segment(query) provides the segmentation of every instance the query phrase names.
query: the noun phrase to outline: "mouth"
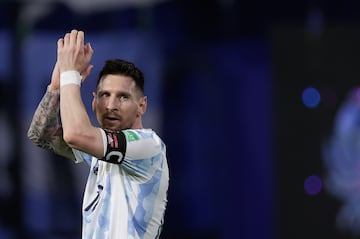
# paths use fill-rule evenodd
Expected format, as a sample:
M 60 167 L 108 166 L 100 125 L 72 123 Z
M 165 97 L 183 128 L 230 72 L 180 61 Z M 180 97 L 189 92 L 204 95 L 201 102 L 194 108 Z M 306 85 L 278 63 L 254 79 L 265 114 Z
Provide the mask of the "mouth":
M 105 117 L 105 120 L 111 122 L 121 121 L 120 120 L 120 119 L 115 117 Z
M 106 119 L 113 120 L 118 120 L 118 117 L 112 116 L 106 116 Z
M 104 115 L 104 120 L 105 120 L 109 122 L 114 122 L 112 123 L 120 121 L 121 119 L 119 116 L 111 114 L 106 114 L 108 115 Z

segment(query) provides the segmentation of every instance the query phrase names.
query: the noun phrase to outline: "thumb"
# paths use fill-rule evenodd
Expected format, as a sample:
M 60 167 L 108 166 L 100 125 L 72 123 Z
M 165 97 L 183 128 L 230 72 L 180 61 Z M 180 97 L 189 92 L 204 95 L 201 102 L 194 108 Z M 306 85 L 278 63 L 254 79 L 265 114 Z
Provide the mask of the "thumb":
M 90 75 L 91 71 L 92 70 L 94 66 L 90 64 L 90 66 L 89 64 L 83 72 L 81 72 L 82 80 L 82 82 L 84 82 L 86 78 Z
M 85 55 L 89 57 L 90 58 L 91 58 L 94 52 L 92 48 L 90 43 L 87 43 L 84 47 L 84 51 Z

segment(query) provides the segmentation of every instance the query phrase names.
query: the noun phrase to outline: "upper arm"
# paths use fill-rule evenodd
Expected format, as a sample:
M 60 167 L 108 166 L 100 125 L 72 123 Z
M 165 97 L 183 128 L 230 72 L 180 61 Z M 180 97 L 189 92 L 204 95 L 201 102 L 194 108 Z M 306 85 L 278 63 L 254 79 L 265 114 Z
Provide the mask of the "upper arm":
M 125 130 L 118 132 L 114 133 L 105 131 L 106 137 L 104 138 L 105 156 L 102 160 L 112 163 L 119 164 L 124 160 L 130 161 L 134 160 L 145 159 L 149 159 L 156 155 L 160 153 L 161 149 L 161 140 L 156 137 L 149 137 L 154 135 L 149 134 L 145 137 L 140 136 L 136 131 L 130 130 Z
M 64 139 L 65 141 L 70 147 L 89 154 L 94 156 L 98 158 L 102 158 L 104 155 L 104 134 L 102 129 L 97 127 L 96 127 L 91 126 L 86 132 L 82 131 L 78 132 L 74 131 L 70 133 L 68 133 Z

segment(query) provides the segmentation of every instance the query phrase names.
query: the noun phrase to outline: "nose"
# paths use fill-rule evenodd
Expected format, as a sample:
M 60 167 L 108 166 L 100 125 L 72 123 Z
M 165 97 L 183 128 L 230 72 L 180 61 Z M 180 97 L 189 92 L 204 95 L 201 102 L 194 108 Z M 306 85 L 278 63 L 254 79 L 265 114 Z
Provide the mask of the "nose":
M 118 103 L 116 97 L 109 97 L 107 104 L 107 110 L 112 111 L 118 110 Z

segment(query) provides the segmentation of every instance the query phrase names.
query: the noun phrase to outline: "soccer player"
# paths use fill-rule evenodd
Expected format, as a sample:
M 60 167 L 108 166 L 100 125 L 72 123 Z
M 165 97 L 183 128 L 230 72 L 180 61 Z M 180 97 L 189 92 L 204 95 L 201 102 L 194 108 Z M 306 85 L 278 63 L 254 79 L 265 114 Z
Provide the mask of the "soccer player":
M 80 86 L 90 73 L 93 67 L 90 63 L 93 53 L 90 43 L 84 44 L 84 32 L 73 30 L 58 40 L 57 53 L 57 61 L 53 70 L 51 82 L 35 112 L 28 133 L 28 138 L 38 146 L 78 162 L 84 161 L 89 165 L 90 169 L 83 200 L 83 218 L 82 239 L 151 239 L 159 237 L 163 223 L 164 215 L 167 202 L 167 195 L 169 176 L 166 155 L 166 146 L 157 134 L 153 130 L 143 128 L 142 117 L 146 110 L 147 98 L 144 94 L 144 75 L 133 63 L 118 59 L 107 60 L 99 74 L 95 91 L 93 95 L 92 107 L 100 127 L 92 126 L 81 97 Z M 59 124 L 59 110 L 62 125 Z

